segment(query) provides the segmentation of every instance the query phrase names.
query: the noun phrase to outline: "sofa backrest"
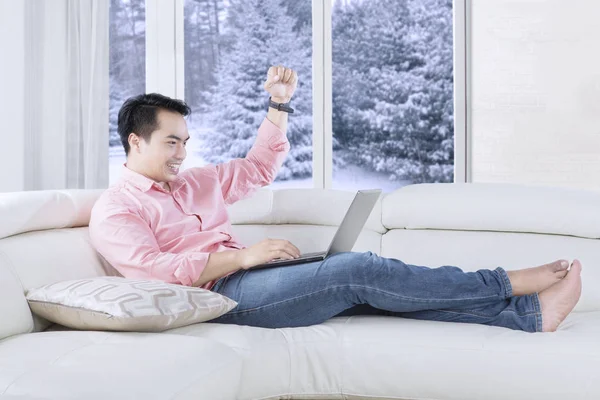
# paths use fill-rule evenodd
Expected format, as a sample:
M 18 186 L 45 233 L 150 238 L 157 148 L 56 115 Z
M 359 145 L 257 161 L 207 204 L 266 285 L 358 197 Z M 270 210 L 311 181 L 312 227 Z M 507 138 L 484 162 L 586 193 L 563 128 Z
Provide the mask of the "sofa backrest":
M 111 267 L 101 259 L 91 247 L 88 240 L 87 229 L 89 213 L 101 190 L 66 190 L 62 191 L 35 191 L 0 194 L 0 338 L 8 336 L 42 329 L 47 326 L 47 322 L 32 316 L 24 296 L 28 289 L 61 280 L 110 274 Z
M 35 191 L 0 194 L 0 339 L 16 334 L 42 330 L 48 326 L 48 322 L 31 314 L 25 298 L 25 293 L 32 288 L 63 280 L 118 274 L 91 246 L 87 229 L 91 208 L 103 190 L 64 190 L 60 191 Z M 351 192 L 333 190 L 299 189 L 272 190 L 264 188 L 259 190 L 251 197 L 229 207 L 234 236 L 242 243 L 249 246 L 267 237 L 288 239 L 305 252 L 325 249 L 342 219 L 353 197 Z M 381 223 L 381 202 L 380 198 L 355 246 L 354 251 L 380 251 L 381 235 L 385 230 Z
M 383 199 L 382 222 L 388 231 L 382 236 L 382 256 L 398 258 L 410 264 L 438 267 L 444 265 L 458 266 L 467 272 L 479 269 L 493 269 L 500 266 L 508 270 L 520 269 L 545 264 L 562 258 L 570 260 L 579 259 L 583 264 L 582 276 L 583 288 L 581 298 L 574 312 L 600 311 L 600 192 L 572 189 L 525 185 L 486 183 L 465 184 L 454 183 L 450 184 L 424 184 L 407 186 L 388 195 Z
M 251 197 L 233 204 L 228 209 L 235 237 L 241 242 L 248 246 L 268 237 L 291 240 L 302 252 L 312 252 L 326 250 L 356 193 L 339 190 L 307 189 L 285 189 L 275 190 L 261 189 Z M 387 231 L 381 223 L 381 206 L 384 196 L 380 196 L 352 251 L 372 251 L 377 253 L 381 251 L 381 235 Z

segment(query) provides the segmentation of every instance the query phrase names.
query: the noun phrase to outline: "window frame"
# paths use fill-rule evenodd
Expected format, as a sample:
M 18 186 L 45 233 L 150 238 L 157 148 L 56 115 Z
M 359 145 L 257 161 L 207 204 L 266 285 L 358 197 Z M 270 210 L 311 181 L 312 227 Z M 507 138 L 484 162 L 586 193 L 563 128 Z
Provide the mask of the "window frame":
M 332 90 L 332 0 L 312 0 L 313 81 L 313 188 L 328 189 L 332 188 L 333 173 Z M 145 0 L 146 14 L 146 92 L 159 92 L 171 97 L 184 99 L 184 0 Z M 470 71 L 467 67 L 470 63 L 470 0 L 453 0 L 453 7 L 454 67 L 454 183 L 471 182 L 471 137 L 469 116 L 468 112 Z

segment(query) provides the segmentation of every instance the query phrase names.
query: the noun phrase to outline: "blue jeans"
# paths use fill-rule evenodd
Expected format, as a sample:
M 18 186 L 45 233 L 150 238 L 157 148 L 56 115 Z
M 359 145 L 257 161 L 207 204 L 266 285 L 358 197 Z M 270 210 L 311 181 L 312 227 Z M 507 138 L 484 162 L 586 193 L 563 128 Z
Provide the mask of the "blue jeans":
M 463 272 L 459 267 L 449 266 L 431 268 L 407 264 L 397 259 L 381 257 L 371 252 L 347 252 L 334 254 L 322 261 L 296 265 L 252 270 L 241 270 L 218 281 L 212 290 L 237 301 L 239 305 L 229 312 L 209 322 L 273 328 L 307 326 L 321 323 L 335 316 L 360 315 L 382 315 L 427 320 L 484 324 L 531 332 L 542 332 L 542 319 L 538 295 L 512 296 L 512 288 L 506 271 L 499 267 L 494 270 L 481 270 L 474 272 Z

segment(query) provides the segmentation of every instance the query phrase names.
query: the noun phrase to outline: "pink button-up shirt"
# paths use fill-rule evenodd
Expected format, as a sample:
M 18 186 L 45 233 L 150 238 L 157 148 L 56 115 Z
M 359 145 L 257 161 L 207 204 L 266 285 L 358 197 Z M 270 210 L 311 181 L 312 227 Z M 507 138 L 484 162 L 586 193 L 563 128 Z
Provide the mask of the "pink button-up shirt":
M 89 228 L 91 242 L 100 254 L 125 277 L 139 279 L 153 279 L 190 286 L 200 277 L 212 252 L 246 248 L 233 237 L 226 206 L 250 195 L 258 188 L 272 183 L 289 150 L 290 146 L 284 133 L 274 124 L 265 118 L 258 131 L 257 139 L 245 158 L 234 159 L 226 163 L 186 169 L 179 173 L 175 181 L 170 183 L 171 191 L 167 191 L 154 181 L 129 169 L 124 165 L 121 179 L 103 193 L 92 208 Z M 213 280 L 201 286 L 210 290 L 217 281 Z

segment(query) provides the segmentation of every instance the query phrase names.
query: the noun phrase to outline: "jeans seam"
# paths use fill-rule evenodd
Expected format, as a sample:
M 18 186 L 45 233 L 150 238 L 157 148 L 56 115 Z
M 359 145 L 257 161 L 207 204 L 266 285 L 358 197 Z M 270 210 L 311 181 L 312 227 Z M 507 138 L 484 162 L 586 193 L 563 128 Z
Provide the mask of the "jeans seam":
M 470 310 L 443 309 L 438 309 L 440 310 L 434 310 L 437 312 L 441 312 L 459 314 L 465 314 L 477 317 L 488 318 L 492 318 L 493 316 L 478 314 Z M 510 312 L 517 315 L 518 316 L 524 316 L 522 317 L 536 315 L 538 314 L 536 312 L 520 313 L 514 310 L 503 310 L 499 312 L 501 313 L 506 312 Z
M 531 296 L 533 305 L 536 312 L 535 311 L 536 319 L 536 332 L 543 332 L 543 320 L 541 306 L 539 298 L 538 293 L 533 293 Z
M 348 285 L 338 285 L 332 286 L 313 292 L 291 298 L 249 309 L 239 310 L 225 314 L 222 316 L 241 314 L 247 312 L 258 311 L 264 308 L 277 305 L 310 296 L 332 289 L 336 289 L 344 287 L 358 287 L 371 290 L 380 293 L 396 297 L 401 299 L 424 303 L 435 301 L 451 301 L 456 299 L 421 299 L 403 296 L 395 293 L 389 292 L 369 286 L 352 284 Z M 495 294 L 494 296 L 480 297 L 476 297 L 460 299 L 458 300 L 484 300 L 498 297 Z
M 536 325 L 534 328 L 534 332 L 541 332 L 541 327 L 538 331 L 538 324 L 537 326 L 539 315 L 540 314 L 534 313 L 520 314 L 514 310 L 502 310 L 499 314 L 499 315 L 503 313 L 511 313 L 518 316 L 518 317 L 522 317 L 535 316 L 536 318 Z M 470 314 L 471 313 L 456 312 L 445 310 L 436 310 L 436 312 L 444 313 L 459 314 L 466 314 L 474 317 L 489 318 L 494 318 L 498 316 L 482 316 Z M 521 330 L 528 332 L 530 332 L 525 328 L 521 328 Z
M 211 290 L 211 291 L 219 293 L 218 292 L 218 290 L 222 288 L 227 281 L 227 279 L 230 277 L 226 276 L 228 277 L 221 278 L 216 281 L 215 284 Z
M 504 285 L 505 298 L 508 298 L 513 297 L 513 292 L 512 285 L 508 276 L 507 272 L 501 267 L 497 267 L 494 271 L 497 273 Z

